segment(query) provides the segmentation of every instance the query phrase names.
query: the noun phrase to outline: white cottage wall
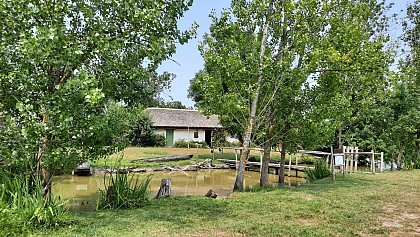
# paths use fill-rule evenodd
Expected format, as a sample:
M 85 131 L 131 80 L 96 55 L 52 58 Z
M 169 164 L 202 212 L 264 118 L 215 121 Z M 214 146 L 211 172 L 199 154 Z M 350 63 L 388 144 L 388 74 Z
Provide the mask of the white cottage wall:
M 188 129 L 175 129 L 174 136 L 174 142 L 181 140 L 197 142 L 200 142 L 205 141 L 205 131 L 201 129 L 190 129 L 188 132 Z M 194 132 L 198 132 L 198 138 L 194 138 Z
M 199 142 L 205 141 L 205 130 L 199 129 L 189 129 L 191 130 L 185 129 L 173 129 L 174 131 L 174 142 L 182 140 L 188 141 Z M 165 129 L 157 128 L 159 129 L 155 129 L 155 133 L 158 134 L 165 136 L 166 136 L 166 129 Z M 198 132 L 198 138 L 194 138 L 194 132 Z
M 174 143 L 177 141 L 182 140 L 182 139 L 186 141 L 201 142 L 205 141 L 205 130 L 201 129 L 190 129 L 190 130 L 182 128 L 183 129 L 173 129 L 174 131 Z M 162 135 L 166 137 L 166 129 L 159 128 L 155 129 L 155 134 L 159 134 Z M 238 139 L 227 136 L 226 139 L 229 142 L 236 142 L 240 141 Z M 194 138 L 194 132 L 198 131 L 198 138 Z

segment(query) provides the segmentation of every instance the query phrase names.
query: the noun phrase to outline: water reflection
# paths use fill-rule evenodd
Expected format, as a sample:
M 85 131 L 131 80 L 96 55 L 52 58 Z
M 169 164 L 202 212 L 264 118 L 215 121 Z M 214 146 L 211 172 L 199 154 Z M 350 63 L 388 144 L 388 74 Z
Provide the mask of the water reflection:
M 153 177 L 150 184 L 151 188 L 151 198 L 157 194 L 160 184 L 162 178 L 171 178 L 172 182 L 172 194 L 176 196 L 182 196 L 193 195 L 202 196 L 206 194 L 209 189 L 213 189 L 221 198 L 227 197 L 231 194 L 233 185 L 236 177 L 236 170 L 198 170 L 200 171 L 182 172 L 154 172 Z M 90 177 L 82 176 L 65 176 L 55 177 L 53 191 L 56 195 L 60 195 L 64 199 L 68 199 L 70 209 L 80 211 L 93 210 L 96 206 L 96 201 L 98 196 L 97 191 L 104 188 L 104 180 L 103 175 L 95 175 Z M 254 186 L 259 184 L 259 172 L 245 172 L 245 186 Z M 295 185 L 304 182 L 305 179 L 293 177 L 289 178 L 285 177 L 286 184 Z M 269 174 L 269 182 L 274 185 L 278 182 L 278 175 Z M 142 179 L 151 173 L 134 174 L 140 176 Z

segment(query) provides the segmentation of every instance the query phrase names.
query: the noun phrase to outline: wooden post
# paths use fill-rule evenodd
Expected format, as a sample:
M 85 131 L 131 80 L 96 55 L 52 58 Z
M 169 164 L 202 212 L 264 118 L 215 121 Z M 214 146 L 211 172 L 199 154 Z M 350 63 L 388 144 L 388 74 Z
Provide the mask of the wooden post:
M 328 155 L 326 160 L 326 164 L 328 168 L 329 163 L 329 159 L 330 155 Z
M 293 155 L 289 154 L 289 162 L 288 173 L 288 177 L 292 176 L 291 175 L 291 168 L 292 156 Z M 290 183 L 290 179 L 289 177 L 289 181 Z
M 331 162 L 332 174 L 332 178 L 335 182 L 335 171 L 334 164 L 335 160 L 333 148 L 331 145 Z
M 382 174 L 383 170 L 383 166 L 384 152 L 381 152 L 381 158 L 380 171 Z
M 344 171 L 343 173 L 344 175 L 344 172 L 349 172 L 349 162 L 350 164 L 349 156 L 348 151 L 349 153 L 349 147 L 347 146 L 343 146 L 344 164 L 345 165 L 343 171 Z
M 198 149 L 200 145 L 201 144 L 195 143 L 196 147 L 196 161 L 198 161 Z
M 262 173 L 262 163 L 263 155 L 263 151 L 260 151 L 260 173 Z
M 349 153 L 350 159 L 350 173 L 352 173 L 355 171 L 353 170 L 354 164 L 354 147 L 349 147 L 349 149 L 350 155 Z
M 359 148 L 357 147 L 355 147 L 355 154 L 356 152 L 355 157 L 355 172 L 357 172 L 358 166 L 358 156 Z
M 235 163 L 236 171 L 238 168 L 238 157 L 237 150 L 238 149 L 234 148 L 235 152 Z
M 296 153 L 295 156 L 295 164 L 296 168 L 295 166 L 296 170 L 296 178 L 298 175 L 298 168 L 297 170 L 298 164 L 298 153 Z
M 372 172 L 374 175 L 376 171 L 375 168 L 376 170 L 375 158 L 375 154 L 373 150 L 372 151 Z

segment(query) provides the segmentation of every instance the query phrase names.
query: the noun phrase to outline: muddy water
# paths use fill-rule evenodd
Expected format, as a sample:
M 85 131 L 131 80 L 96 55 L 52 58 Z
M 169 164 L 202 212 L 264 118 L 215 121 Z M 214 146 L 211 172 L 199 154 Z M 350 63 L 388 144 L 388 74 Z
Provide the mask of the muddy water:
M 151 198 L 157 194 L 160 184 L 162 178 L 171 178 L 172 182 L 172 194 L 176 196 L 185 196 L 190 195 L 203 196 L 209 189 L 213 189 L 221 198 L 228 197 L 231 193 L 236 176 L 236 170 L 198 170 L 200 171 L 182 172 L 154 172 L 151 184 Z M 104 188 L 104 182 L 103 175 L 94 175 L 89 177 L 83 176 L 64 176 L 56 177 L 54 181 L 53 192 L 57 195 L 64 199 L 69 200 L 68 205 L 71 210 L 78 211 L 83 211 L 94 210 L 96 206 L 96 201 L 98 196 L 97 191 Z M 259 172 L 246 171 L 245 176 L 245 187 L 259 185 Z M 296 185 L 305 181 L 300 178 L 290 177 L 285 177 L 286 184 Z M 269 183 L 276 184 L 279 176 L 270 174 L 269 177 Z M 135 174 L 143 178 L 151 173 L 141 173 Z

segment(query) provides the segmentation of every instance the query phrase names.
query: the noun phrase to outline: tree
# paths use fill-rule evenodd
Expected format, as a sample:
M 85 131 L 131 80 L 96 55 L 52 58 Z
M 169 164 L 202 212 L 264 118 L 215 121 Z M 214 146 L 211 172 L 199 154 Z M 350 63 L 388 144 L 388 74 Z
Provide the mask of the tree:
M 419 153 L 420 147 L 420 78 L 419 70 L 420 66 L 420 1 L 415 1 L 407 6 L 407 16 L 402 19 L 403 33 L 400 38 L 403 43 L 403 57 L 399 63 L 398 71 L 393 73 L 390 82 L 389 95 L 387 103 L 389 110 L 386 118 L 387 126 L 383 138 L 389 153 L 393 156 L 398 168 L 402 168 L 403 163 L 408 166 L 414 165 L 416 168 L 420 167 Z
M 222 123 L 230 128 L 234 127 L 236 131 L 242 130 L 244 145 L 234 190 L 241 190 L 243 186 L 243 171 L 251 142 L 259 138 L 264 146 L 263 170 L 260 184 L 263 186 L 267 184 L 268 163 L 272 144 L 282 143 L 283 164 L 286 149 L 290 149 L 308 141 L 299 134 L 304 134 L 303 129 L 310 127 L 309 123 L 301 121 L 311 118 L 308 113 L 314 109 L 304 102 L 306 93 L 303 89 L 305 83 L 322 72 L 330 70 L 342 70 L 342 68 L 333 68 L 328 64 L 342 64 L 361 55 L 352 52 L 362 45 L 369 42 L 366 32 L 372 29 L 368 24 L 381 16 L 383 8 L 374 1 L 317 1 L 233 1 L 229 12 L 224 12 L 219 18 L 213 17 L 213 23 L 210 29 L 210 35 L 206 35 L 200 49 L 205 62 L 205 67 L 191 82 L 190 93 L 196 102 L 198 107 L 208 113 L 218 114 L 221 118 Z M 316 125 L 332 123 L 316 119 Z M 349 28 L 355 35 L 345 33 Z M 354 63 L 348 63 L 350 67 L 355 67 Z M 341 52 L 340 45 L 346 45 Z M 368 49 L 362 47 L 361 53 Z
M 179 101 L 170 101 L 168 102 L 162 102 L 159 106 L 159 107 L 164 108 L 181 109 L 189 109 L 188 107 L 181 103 L 183 102 Z
M 153 122 L 151 117 L 149 113 L 140 106 L 131 110 L 132 117 L 132 126 L 129 132 L 129 139 L 132 146 L 142 146 L 146 147 L 161 146 L 161 147 L 165 146 L 165 136 L 158 134 L 156 134 L 153 128 Z
M 169 85 L 171 77 L 168 73 L 157 75 L 156 70 L 160 63 L 174 53 L 176 43 L 186 43 L 194 34 L 194 29 L 183 32 L 178 30 L 177 21 L 192 4 L 192 0 L 157 1 L 151 0 L 140 1 L 92 0 L 59 1 L 52 4 L 29 0 L 23 1 L 7 1 L 0 1 L 0 89 L 0 108 L 2 119 L 6 124 L 1 131 L 6 145 L 1 147 L 1 154 L 9 163 L 5 165 L 16 167 L 23 164 L 31 164 L 24 169 L 42 175 L 45 196 L 50 191 L 49 184 L 53 174 L 60 166 L 71 167 L 86 159 L 94 159 L 111 153 L 120 148 L 117 136 L 124 131 L 126 126 L 115 125 L 122 118 L 110 116 L 123 107 L 108 106 L 111 100 L 130 106 L 153 100 L 164 87 Z M 111 140 L 108 131 L 114 135 Z
M 392 54 L 384 46 L 389 40 L 387 29 L 387 18 L 384 14 L 390 6 L 386 6 L 384 2 L 368 1 L 356 2 L 350 1 L 346 6 L 350 11 L 341 8 L 332 20 L 331 28 L 321 43 L 326 45 L 325 49 L 328 53 L 320 53 L 322 63 L 314 79 L 315 83 L 312 90 L 318 99 L 313 102 L 318 114 L 329 121 L 337 130 L 338 141 L 331 144 L 342 147 L 344 143 L 355 144 L 367 148 L 372 148 L 379 143 L 374 135 L 372 124 L 383 112 L 384 107 L 377 106 L 383 104 L 386 98 L 386 90 L 389 83 L 387 75 L 388 68 L 392 61 Z M 360 136 L 363 131 L 364 135 Z

